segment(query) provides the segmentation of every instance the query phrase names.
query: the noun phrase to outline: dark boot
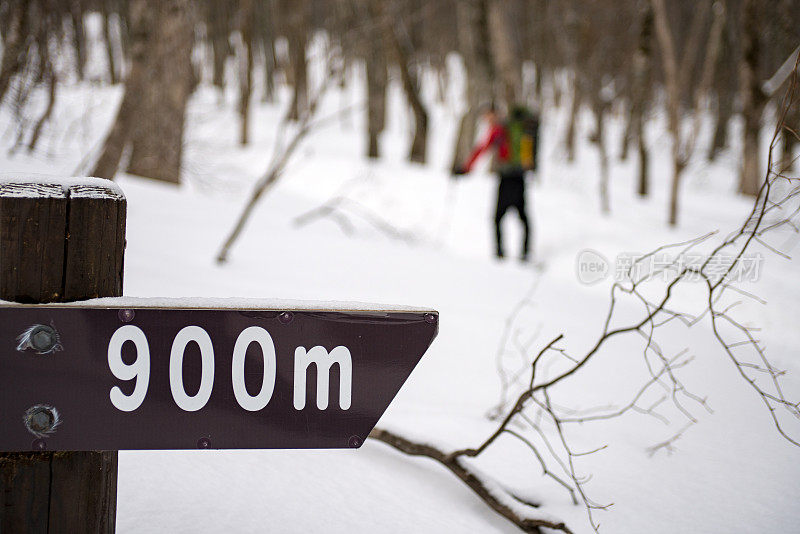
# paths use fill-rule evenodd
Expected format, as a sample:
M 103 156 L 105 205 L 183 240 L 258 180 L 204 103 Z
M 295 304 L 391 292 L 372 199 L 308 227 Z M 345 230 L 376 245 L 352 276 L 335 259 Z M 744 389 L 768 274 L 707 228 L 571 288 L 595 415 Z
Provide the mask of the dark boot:
M 504 256 L 501 224 L 503 213 L 499 212 L 495 217 L 495 226 L 496 248 L 496 256 L 499 258 L 503 258 Z
M 528 257 L 530 241 L 530 231 L 529 222 L 523 205 L 518 207 L 520 218 L 523 228 L 523 239 L 521 255 L 520 257 L 522 261 L 527 261 Z

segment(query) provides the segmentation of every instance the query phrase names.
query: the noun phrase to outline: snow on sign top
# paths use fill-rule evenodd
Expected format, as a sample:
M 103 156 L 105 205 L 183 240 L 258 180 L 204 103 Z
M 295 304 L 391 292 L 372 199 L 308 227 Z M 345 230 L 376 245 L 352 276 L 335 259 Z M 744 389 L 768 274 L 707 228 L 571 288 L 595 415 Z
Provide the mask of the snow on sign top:
M 0 308 L 21 307 L 95 308 L 99 309 L 118 308 L 130 308 L 134 309 L 151 308 L 196 310 L 208 310 L 223 309 L 227 310 L 314 311 L 330 311 L 403 312 L 422 313 L 435 311 L 431 308 L 426 308 L 397 305 L 373 304 L 357 302 L 314 301 L 279 299 L 255 299 L 251 298 L 197 297 L 170 298 L 166 297 L 106 297 L 82 301 L 41 304 L 22 304 L 0 300 Z
M 124 194 L 117 184 L 112 181 L 100 178 L 88 177 L 69 177 L 34 174 L 0 174 L 0 196 L 5 197 L 30 198 L 64 198 L 68 196 L 75 198 L 101 198 L 124 199 Z

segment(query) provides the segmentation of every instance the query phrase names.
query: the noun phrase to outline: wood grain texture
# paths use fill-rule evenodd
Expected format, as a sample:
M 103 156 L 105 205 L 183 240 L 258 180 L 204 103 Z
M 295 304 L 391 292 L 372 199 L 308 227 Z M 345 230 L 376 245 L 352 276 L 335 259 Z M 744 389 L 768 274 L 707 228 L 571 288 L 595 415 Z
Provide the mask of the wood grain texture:
M 24 303 L 66 302 L 97 297 L 122 296 L 125 238 L 126 200 L 117 191 L 95 186 L 75 185 L 67 188 L 57 184 L 14 183 L 0 185 L 0 299 Z M 115 529 L 118 455 L 117 451 L 78 451 L 74 452 L 46 452 L 0 453 L 0 534 L 113 533 Z
M 24 184 L 6 184 L 0 187 L 0 299 L 26 303 L 58 302 L 63 298 L 63 261 L 65 249 L 67 198 L 60 186 L 28 186 Z
M 101 191 L 87 191 L 86 187 L 72 187 L 69 191 L 69 199 L 65 255 L 63 301 L 83 300 L 104 296 L 120 296 L 122 292 L 122 278 L 125 238 L 125 223 L 126 203 L 124 198 L 113 194 L 103 196 Z

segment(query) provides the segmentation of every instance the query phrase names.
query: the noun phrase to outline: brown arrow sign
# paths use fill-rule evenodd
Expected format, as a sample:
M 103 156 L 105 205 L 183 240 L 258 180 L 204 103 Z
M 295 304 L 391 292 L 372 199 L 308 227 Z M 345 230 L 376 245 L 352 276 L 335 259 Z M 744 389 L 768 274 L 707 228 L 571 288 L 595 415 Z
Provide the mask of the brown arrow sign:
M 71 450 L 290 448 L 359 448 L 438 333 L 438 312 L 411 310 L 224 309 L 184 306 L 180 307 L 84 305 L 0 305 L 0 451 Z

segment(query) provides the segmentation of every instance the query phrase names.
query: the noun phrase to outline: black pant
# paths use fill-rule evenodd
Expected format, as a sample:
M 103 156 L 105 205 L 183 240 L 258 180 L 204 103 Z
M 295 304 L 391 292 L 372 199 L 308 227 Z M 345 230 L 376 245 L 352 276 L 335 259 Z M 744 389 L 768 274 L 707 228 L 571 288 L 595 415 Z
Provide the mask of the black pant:
M 525 204 L 525 190 L 524 171 L 520 169 L 504 169 L 499 172 L 500 179 L 499 184 L 497 206 L 495 216 L 497 255 L 503 257 L 504 253 L 502 239 L 501 220 L 509 208 L 516 208 L 524 230 L 524 234 L 521 257 L 526 258 L 529 250 L 529 224 Z

